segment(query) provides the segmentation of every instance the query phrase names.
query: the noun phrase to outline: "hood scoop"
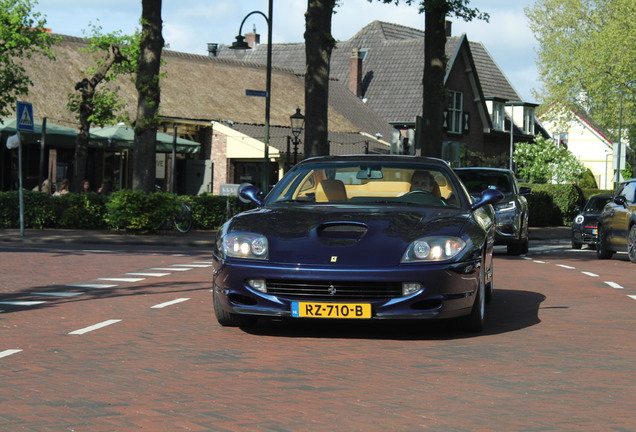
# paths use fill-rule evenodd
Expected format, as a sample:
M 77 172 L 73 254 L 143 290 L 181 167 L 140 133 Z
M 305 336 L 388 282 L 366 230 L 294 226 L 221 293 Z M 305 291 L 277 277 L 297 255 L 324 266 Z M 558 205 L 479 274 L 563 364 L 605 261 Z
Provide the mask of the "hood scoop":
M 319 225 L 317 229 L 317 235 L 321 242 L 331 245 L 335 245 L 346 246 L 355 244 L 364 237 L 368 230 L 368 228 L 365 224 L 353 222 L 330 222 Z

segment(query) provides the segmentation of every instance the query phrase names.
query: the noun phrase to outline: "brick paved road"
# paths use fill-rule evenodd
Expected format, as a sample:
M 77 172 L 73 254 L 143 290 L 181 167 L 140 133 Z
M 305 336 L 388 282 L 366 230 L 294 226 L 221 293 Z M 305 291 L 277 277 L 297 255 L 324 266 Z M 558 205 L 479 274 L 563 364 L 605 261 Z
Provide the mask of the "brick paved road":
M 41 250 L 0 248 L 0 301 L 48 301 L 36 306 L 0 305 L 0 383 L 0 431 L 178 431 L 328 431 L 634 431 L 632 415 L 636 393 L 634 318 L 636 311 L 635 267 L 622 257 L 609 261 L 597 261 L 592 251 L 571 252 L 559 246 L 532 250 L 528 257 L 495 256 L 497 294 L 491 305 L 487 331 L 479 336 L 465 334 L 440 324 L 311 322 L 303 321 L 263 324 L 250 332 L 217 326 L 211 311 L 209 267 L 202 267 L 209 258 L 202 249 L 138 251 L 122 254 L 56 249 L 47 244 Z M 49 298 L 32 292 L 85 292 L 78 296 Z M 66 284 L 118 284 L 111 288 L 66 287 Z M 109 325 L 81 334 L 70 334 L 100 323 Z M 99 278 L 145 278 L 133 283 Z M 162 276 L 131 276 L 127 273 L 169 273 Z

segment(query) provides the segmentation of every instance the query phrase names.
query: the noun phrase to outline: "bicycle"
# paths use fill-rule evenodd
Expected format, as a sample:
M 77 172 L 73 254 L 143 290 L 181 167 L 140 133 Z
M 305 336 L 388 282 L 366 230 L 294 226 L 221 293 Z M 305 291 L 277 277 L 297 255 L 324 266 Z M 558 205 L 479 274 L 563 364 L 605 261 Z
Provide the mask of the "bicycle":
M 192 211 L 188 201 L 179 200 L 178 208 L 176 205 L 174 212 L 167 217 L 162 226 L 162 228 L 167 229 L 172 226 L 180 233 L 186 233 L 190 231 L 192 224 Z M 155 184 L 155 188 L 157 192 L 161 192 L 162 188 Z
M 187 233 L 191 229 L 192 223 L 192 213 L 191 208 L 188 201 L 181 201 L 181 206 L 175 213 L 172 218 L 172 224 L 176 230 L 182 233 Z

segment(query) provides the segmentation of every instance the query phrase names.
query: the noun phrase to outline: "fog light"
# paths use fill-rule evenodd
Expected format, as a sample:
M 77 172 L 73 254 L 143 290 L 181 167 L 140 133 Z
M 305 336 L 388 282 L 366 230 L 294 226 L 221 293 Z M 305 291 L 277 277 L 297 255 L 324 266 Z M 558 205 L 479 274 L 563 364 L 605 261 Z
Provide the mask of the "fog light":
M 412 294 L 417 292 L 422 289 L 422 285 L 419 283 L 413 283 L 406 282 L 402 284 L 402 293 L 404 296 Z
M 267 292 L 267 288 L 265 279 L 251 279 L 246 283 L 252 288 L 260 292 L 265 293 Z

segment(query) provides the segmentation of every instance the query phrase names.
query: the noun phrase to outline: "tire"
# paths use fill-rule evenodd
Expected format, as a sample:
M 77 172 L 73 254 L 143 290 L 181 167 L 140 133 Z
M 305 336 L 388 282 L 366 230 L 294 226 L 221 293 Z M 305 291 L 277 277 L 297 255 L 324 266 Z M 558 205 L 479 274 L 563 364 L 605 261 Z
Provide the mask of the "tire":
M 484 329 L 485 317 L 486 291 L 484 271 L 482 266 L 479 277 L 479 286 L 475 295 L 475 299 L 470 314 L 463 318 L 463 326 L 466 331 L 473 332 L 480 332 Z
M 228 327 L 253 327 L 256 323 L 256 319 L 252 317 L 238 315 L 225 311 L 222 307 L 218 299 L 218 295 L 213 288 L 213 304 L 215 316 L 218 322 L 221 326 Z
M 182 233 L 186 233 L 190 230 L 192 223 L 192 215 L 191 210 L 189 206 L 184 203 L 179 212 L 175 216 L 173 223 L 175 228 Z
M 523 244 L 521 238 L 513 243 L 507 245 L 507 254 L 509 255 L 513 255 L 517 256 L 522 254 L 523 248 Z
M 572 249 L 582 249 L 582 243 L 577 242 L 573 240 L 572 241 Z
M 636 263 L 636 225 L 633 225 L 630 230 L 628 235 L 627 244 L 627 251 L 629 258 L 632 263 Z
M 598 259 L 609 259 L 613 256 L 614 252 L 608 249 L 606 243 L 605 234 L 601 227 L 599 227 L 599 237 L 598 242 L 596 246 L 596 254 Z

